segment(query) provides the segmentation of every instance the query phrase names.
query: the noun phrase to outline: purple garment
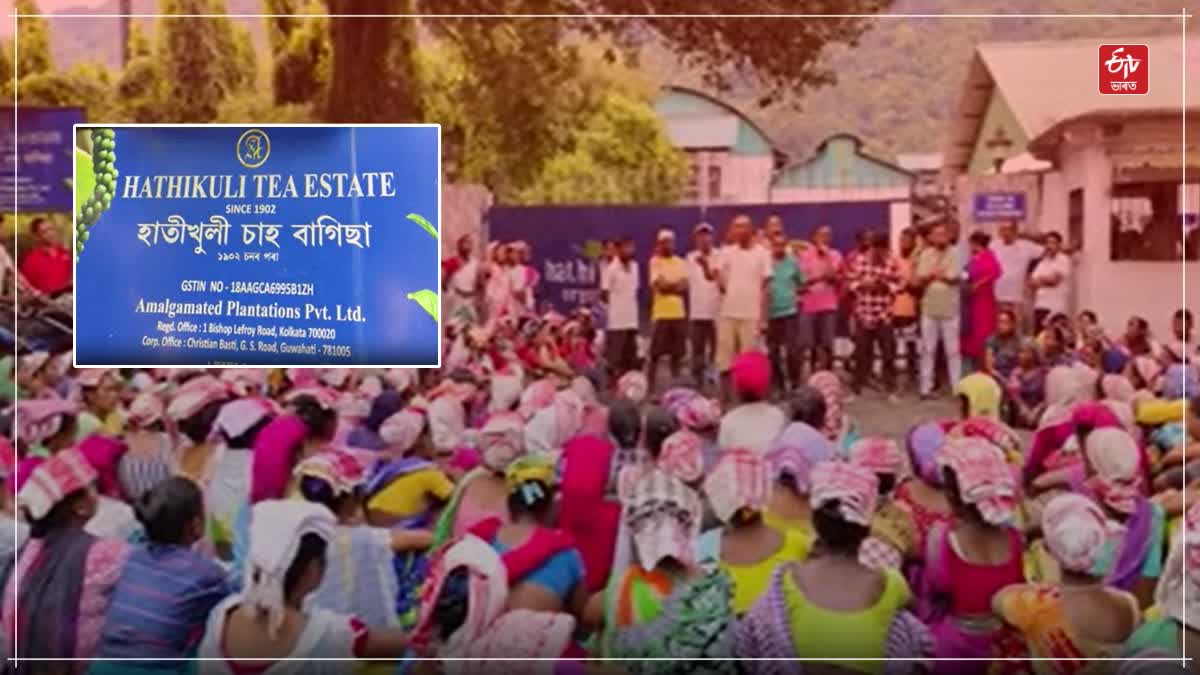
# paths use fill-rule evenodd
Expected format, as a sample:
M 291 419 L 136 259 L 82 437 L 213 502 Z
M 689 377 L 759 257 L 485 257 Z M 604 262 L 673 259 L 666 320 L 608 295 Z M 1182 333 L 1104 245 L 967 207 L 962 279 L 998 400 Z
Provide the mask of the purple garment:
M 1153 537 L 1154 509 L 1149 499 L 1142 498 L 1139 502 L 1137 509 L 1126 524 L 1126 532 L 1121 543 L 1121 549 L 1107 579 L 1109 585 L 1127 591 L 1132 591 L 1142 577 L 1142 569 Z

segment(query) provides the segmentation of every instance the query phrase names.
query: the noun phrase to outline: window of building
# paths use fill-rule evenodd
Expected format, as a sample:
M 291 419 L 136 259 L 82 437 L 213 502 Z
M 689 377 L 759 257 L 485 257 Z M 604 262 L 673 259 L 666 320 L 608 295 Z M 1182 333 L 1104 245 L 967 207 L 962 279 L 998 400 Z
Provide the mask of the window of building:
M 700 201 L 700 167 L 696 159 L 692 159 L 689 168 L 689 172 L 687 184 L 684 193 L 684 198 L 686 202 L 696 202 Z
M 710 200 L 719 200 L 722 195 L 722 169 L 720 165 L 714 164 L 708 165 L 707 188 L 707 193 Z
M 1168 181 L 1146 181 L 1114 184 L 1111 194 L 1110 217 L 1112 260 L 1173 261 L 1184 257 L 1195 260 L 1200 256 L 1200 230 L 1197 226 L 1195 212 L 1200 186 Z M 1190 214 L 1184 212 L 1182 207 L 1186 200 Z

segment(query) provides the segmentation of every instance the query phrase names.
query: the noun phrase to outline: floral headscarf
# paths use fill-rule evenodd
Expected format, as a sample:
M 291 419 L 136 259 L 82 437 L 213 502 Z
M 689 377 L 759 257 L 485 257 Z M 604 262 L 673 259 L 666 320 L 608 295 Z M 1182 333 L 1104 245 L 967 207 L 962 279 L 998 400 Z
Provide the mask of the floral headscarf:
M 640 403 L 644 401 L 648 392 L 648 382 L 645 374 L 640 371 L 629 371 L 620 377 L 617 383 L 617 390 L 618 396 L 632 401 L 636 403 Z
M 695 483 L 704 475 L 704 460 L 701 447 L 702 443 L 700 438 L 694 433 L 686 429 L 675 432 L 666 438 L 663 442 L 657 462 L 657 466 L 661 469 L 676 476 L 686 483 Z
M 512 462 L 525 453 L 524 438 L 524 420 L 518 413 L 499 413 L 490 417 L 480 432 L 480 446 L 483 464 L 493 471 L 504 472 Z
M 769 447 L 766 459 L 771 476 L 776 480 L 785 474 L 790 477 L 796 489 L 802 493 L 808 493 L 811 485 L 810 475 L 813 467 L 822 462 L 835 460 L 838 451 L 829 439 L 809 425 L 799 422 L 793 422 L 787 426 Z
M 1015 431 L 995 418 L 987 417 L 971 417 L 953 426 L 946 434 L 946 438 L 977 438 L 989 442 L 1003 453 L 1007 461 L 1013 464 L 1021 464 L 1024 460 L 1021 450 L 1022 445 L 1021 440 Z
M 820 509 L 834 501 L 838 501 L 838 510 L 843 519 L 849 522 L 864 526 L 869 526 L 875 511 L 878 491 L 878 480 L 875 473 L 866 468 L 838 461 L 827 461 L 817 464 L 813 469 L 811 475 L 812 485 L 810 495 L 810 504 L 814 510 Z
M 1013 521 L 1018 498 L 1016 479 L 1002 452 L 992 444 L 980 438 L 950 438 L 939 457 L 940 466 L 952 470 L 956 479 L 960 496 L 965 503 L 976 507 L 984 521 L 993 525 L 1008 525 Z
M 1079 494 L 1068 493 L 1056 496 L 1047 504 L 1042 514 L 1042 529 L 1047 548 L 1063 569 L 1071 572 L 1083 574 L 1089 573 L 1094 567 L 1109 539 L 1109 527 L 1107 519 L 1102 509 L 1089 499 Z
M 719 403 L 712 399 L 697 395 L 687 400 L 675 411 L 678 420 L 681 425 L 694 431 L 702 431 L 714 429 L 719 424 L 721 417 L 721 408 Z
M 342 495 L 352 493 L 365 483 L 367 477 L 363 467 L 355 458 L 343 452 L 327 451 L 311 457 L 299 463 L 293 473 L 298 479 L 311 478 L 321 479 L 331 487 L 335 494 Z
M 635 480 L 624 486 L 620 496 L 624 509 L 625 521 L 632 535 L 638 560 L 643 569 L 649 571 L 655 569 L 663 559 L 672 558 L 686 565 L 694 561 L 694 542 L 699 533 L 703 508 L 700 500 L 694 491 L 677 478 L 661 471 L 652 470 L 643 473 Z
M 770 492 L 770 484 L 766 462 L 760 454 L 743 448 L 733 448 L 725 451 L 704 481 L 704 492 L 717 518 L 725 523 L 730 522 L 735 514 L 740 510 L 762 511 Z
M 1088 485 L 1104 504 L 1119 513 L 1130 514 L 1134 512 L 1141 494 L 1141 457 L 1137 444 L 1127 431 L 1117 428 L 1095 429 L 1087 436 L 1085 450 L 1088 461 L 1095 475 L 1088 480 Z

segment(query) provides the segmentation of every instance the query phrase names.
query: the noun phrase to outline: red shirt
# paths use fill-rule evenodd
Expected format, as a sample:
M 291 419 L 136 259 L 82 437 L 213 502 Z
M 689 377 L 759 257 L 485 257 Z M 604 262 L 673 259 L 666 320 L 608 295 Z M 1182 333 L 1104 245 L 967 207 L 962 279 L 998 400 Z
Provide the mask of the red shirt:
M 29 251 L 20 265 L 20 273 L 32 287 L 46 295 L 55 295 L 70 289 L 72 285 L 72 260 L 68 249 L 61 246 L 38 246 Z

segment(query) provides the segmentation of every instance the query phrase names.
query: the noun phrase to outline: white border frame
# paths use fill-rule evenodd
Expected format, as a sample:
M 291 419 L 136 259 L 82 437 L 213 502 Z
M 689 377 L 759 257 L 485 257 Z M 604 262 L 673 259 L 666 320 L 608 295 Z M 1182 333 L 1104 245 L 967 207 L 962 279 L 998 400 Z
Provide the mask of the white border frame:
M 1091 19 L 1098 18 L 1168 18 L 1180 20 L 1183 67 L 1181 71 L 1181 159 L 1186 157 L 1187 23 L 1192 16 L 1184 5 L 1178 14 L 1116 14 L 1112 13 L 1078 14 L 1017 13 L 1013 14 L 978 13 L 944 14 L 804 14 L 724 15 L 726 18 L 779 19 L 828 18 L 899 19 L 918 18 L 940 19 L 955 18 L 998 18 L 1002 19 L 1025 18 Z M 17 131 L 18 49 L 18 18 L 42 17 L 47 18 L 159 18 L 161 14 L 109 14 L 79 13 L 22 15 L 14 12 L 9 15 L 13 18 L 14 137 Z M 522 14 L 503 15 L 481 14 L 430 15 L 424 14 L 399 15 L 393 14 L 350 15 L 326 14 L 311 16 L 329 18 L 346 16 L 354 18 L 423 18 L 434 19 L 457 18 L 586 18 L 590 15 Z M 1184 643 L 1182 658 L 1084 658 L 1075 660 L 1119 662 L 1177 662 L 1186 668 L 1189 661 Z M 413 657 L 417 661 L 556 661 L 560 659 L 528 658 L 488 659 L 462 658 L 428 658 Z M 713 15 L 679 14 L 647 15 L 643 14 L 628 14 L 617 18 L 644 18 L 660 20 L 675 18 L 711 18 Z M 7 659 L 19 666 L 20 661 L 126 661 L 126 659 L 51 659 L 21 658 L 15 653 Z M 228 17 L 273 18 L 273 14 L 196 14 L 183 16 L 194 18 L 224 18 Z M 1180 271 L 1183 306 L 1187 306 L 1187 283 L 1186 268 L 1181 258 Z M 357 659 L 327 658 L 297 659 L 285 658 L 271 661 L 332 661 L 361 662 Z M 591 661 L 673 661 L 678 659 L 663 658 L 617 659 L 587 659 Z M 755 658 L 740 661 L 831 661 L 831 659 L 795 659 Z M 224 661 L 220 659 L 195 658 L 191 659 L 161 659 L 157 661 Z M 838 661 L 886 662 L 890 659 L 832 659 Z M 19 571 L 15 566 L 17 536 L 14 530 L 14 579 L 19 581 Z M 895 659 L 891 660 L 933 662 L 952 659 Z M 1187 183 L 1186 161 L 1182 161 L 1181 182 Z M 1052 658 L 1028 658 L 1027 661 L 1059 661 Z M 18 302 L 14 306 L 14 322 L 19 321 Z M 1185 513 L 1187 508 L 1186 491 L 1182 491 Z M 14 178 L 18 168 L 18 160 L 14 157 Z M 967 661 L 994 661 L 994 659 L 963 659 Z M 19 213 L 14 192 L 14 214 Z M 403 659 L 385 659 L 390 662 L 399 662 Z M 1188 441 L 1185 437 L 1184 448 L 1186 453 Z M 13 460 L 17 459 L 14 443 Z M 692 659 L 697 660 L 728 660 L 724 659 Z M 136 662 L 148 659 L 129 659 Z M 1186 606 L 1186 584 L 1184 596 Z
M 76 247 L 78 234 L 76 222 L 78 211 L 77 197 L 73 188 L 72 195 L 71 231 L 72 235 L 72 359 L 74 368 L 111 368 L 138 369 L 216 367 L 237 369 L 250 368 L 339 368 L 362 369 L 387 368 L 441 368 L 443 355 L 442 278 L 440 255 L 442 240 L 442 169 L 441 146 L 442 138 L 441 125 L 437 123 L 329 123 L 302 123 L 238 124 L 224 123 L 202 124 L 179 123 L 145 124 L 134 123 L 110 124 L 99 122 L 86 122 L 73 125 L 71 143 L 74 151 L 79 129 L 108 128 L 160 129 L 171 128 L 231 128 L 246 129 L 303 128 L 435 128 L 437 138 L 437 240 L 438 244 L 437 279 L 438 310 L 437 325 L 437 363 L 433 365 L 316 364 L 250 364 L 228 365 L 195 364 L 187 365 L 82 365 L 78 363 L 77 332 L 74 328 L 77 315 L 78 296 Z M 72 158 L 72 181 L 76 184 L 74 152 Z

